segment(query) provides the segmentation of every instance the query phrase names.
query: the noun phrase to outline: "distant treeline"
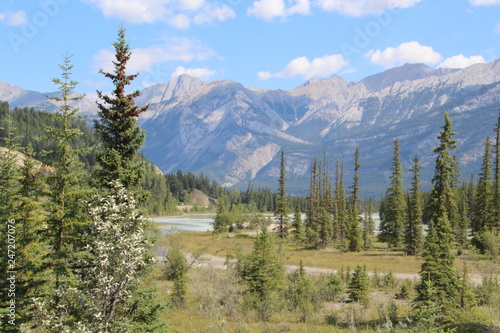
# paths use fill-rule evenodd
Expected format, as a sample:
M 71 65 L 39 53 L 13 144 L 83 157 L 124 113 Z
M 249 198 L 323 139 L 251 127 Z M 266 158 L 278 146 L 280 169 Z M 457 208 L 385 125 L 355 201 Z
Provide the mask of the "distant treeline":
M 149 192 L 148 200 L 142 204 L 147 213 L 157 215 L 175 213 L 177 204 L 191 204 L 191 192 L 197 189 L 216 201 L 219 197 L 221 189 L 226 192 L 228 210 L 233 206 L 244 207 L 244 212 L 274 212 L 276 203 L 276 194 L 269 187 L 254 189 L 250 182 L 245 192 L 235 189 L 230 190 L 222 188 L 219 183 L 203 174 L 197 175 L 192 172 L 185 173 L 180 170 L 174 173 L 162 175 L 159 169 L 142 156 L 147 161 L 143 188 Z M 53 164 L 54 156 L 41 154 L 42 151 L 55 150 L 56 142 L 44 138 L 46 134 L 44 129 L 51 126 L 61 126 L 45 111 L 41 111 L 26 107 L 10 109 L 8 102 L 0 102 L 0 145 L 4 147 L 7 133 L 7 126 L 6 119 L 9 113 L 13 121 L 12 128 L 17 144 L 21 147 L 26 147 L 31 143 L 36 159 L 49 166 Z M 95 151 L 99 146 L 100 141 L 97 135 L 87 124 L 84 119 L 72 121 L 72 128 L 77 129 L 83 134 L 75 138 L 72 144 L 74 149 L 80 149 L 92 147 L 96 148 L 79 156 L 89 172 L 96 164 Z M 306 197 L 290 197 L 290 208 L 294 208 L 297 201 L 304 212 L 306 205 Z

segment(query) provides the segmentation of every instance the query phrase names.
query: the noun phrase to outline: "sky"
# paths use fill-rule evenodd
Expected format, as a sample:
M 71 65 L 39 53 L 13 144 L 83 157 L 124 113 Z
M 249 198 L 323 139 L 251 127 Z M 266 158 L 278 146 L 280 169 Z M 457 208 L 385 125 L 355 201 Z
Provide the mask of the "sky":
M 141 89 L 159 83 L 165 83 L 180 74 L 188 74 L 206 80 L 233 80 L 247 87 L 271 89 L 292 89 L 311 78 L 322 78 L 337 75 L 349 81 L 358 81 L 367 76 L 408 63 L 424 63 L 430 67 L 463 68 L 475 63 L 488 62 L 500 58 L 500 0 L 199 0 L 0 0 L 0 80 L 30 90 L 49 92 L 58 90 L 50 79 L 61 77 L 60 65 L 65 54 L 72 55 L 71 63 L 74 67 L 71 78 L 79 83 L 74 90 L 92 97 L 96 95 L 96 90 L 112 91 L 111 81 L 98 73 L 100 69 L 111 70 L 114 51 L 112 44 L 116 41 L 118 28 L 123 25 L 132 53 L 127 73 L 140 73 L 130 88 Z

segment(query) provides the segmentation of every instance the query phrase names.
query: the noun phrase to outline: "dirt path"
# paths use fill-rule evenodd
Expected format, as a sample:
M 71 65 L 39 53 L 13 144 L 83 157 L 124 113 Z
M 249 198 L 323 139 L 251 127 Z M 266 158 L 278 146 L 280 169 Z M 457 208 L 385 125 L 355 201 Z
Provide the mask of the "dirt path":
M 225 264 L 227 258 L 204 254 L 198 262 L 194 264 L 195 267 L 199 267 L 210 266 L 214 268 L 221 269 L 225 269 L 227 268 Z M 313 275 L 328 274 L 335 273 L 338 271 L 330 268 L 312 267 L 305 266 L 304 268 L 307 274 Z M 419 280 L 420 277 L 419 274 L 409 273 L 401 273 L 393 272 L 394 277 L 399 280 Z M 482 280 L 481 276 L 471 274 L 470 277 L 472 283 L 476 284 L 480 284 Z M 292 265 L 286 265 L 286 272 L 291 273 L 297 270 L 300 266 Z M 374 272 L 367 272 L 369 276 L 373 276 Z M 192 257 L 188 255 L 188 258 L 192 258 Z
M 187 254 L 188 263 L 193 263 L 193 267 L 205 267 L 210 266 L 217 269 L 226 269 L 226 258 L 222 257 L 205 254 L 198 260 L 194 260 L 191 254 Z M 313 267 L 305 266 L 304 268 L 307 274 L 314 275 L 337 273 L 337 270 L 331 268 Z M 399 280 L 419 280 L 419 274 L 411 273 L 403 273 L 393 272 L 394 277 Z M 472 283 L 478 285 L 482 283 L 482 277 L 477 274 L 470 274 L 469 276 Z M 286 265 L 285 268 L 287 273 L 291 273 L 297 270 L 300 266 L 292 265 Z M 163 250 L 157 249 L 157 261 L 164 261 L 164 256 Z M 367 272 L 369 276 L 373 276 L 374 272 Z

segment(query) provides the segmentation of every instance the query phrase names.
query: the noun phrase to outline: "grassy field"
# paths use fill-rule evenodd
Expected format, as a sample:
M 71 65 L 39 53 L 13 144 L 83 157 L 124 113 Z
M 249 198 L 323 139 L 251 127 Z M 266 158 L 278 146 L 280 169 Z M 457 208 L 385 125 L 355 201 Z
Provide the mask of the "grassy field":
M 321 306 L 313 311 L 305 322 L 301 321 L 297 313 L 288 309 L 277 311 L 268 322 L 259 321 L 255 313 L 245 307 L 244 295 L 245 287 L 238 279 L 233 271 L 202 267 L 191 268 L 188 274 L 189 282 L 186 306 L 182 308 L 171 306 L 164 314 L 174 333 L 201 332 L 205 333 L 232 332 L 238 333 L 269 332 L 315 333 L 332 332 L 409 332 L 412 325 L 412 300 L 415 295 L 414 288 L 422 260 L 420 257 L 406 256 L 402 252 L 389 249 L 383 243 L 375 243 L 372 249 L 358 253 L 344 252 L 334 247 L 319 250 L 309 249 L 296 245 L 290 240 L 281 243 L 286 264 L 291 265 L 298 265 L 301 260 L 305 266 L 352 272 L 358 264 L 366 266 L 371 278 L 370 300 L 367 304 L 352 303 L 348 301 L 347 285 L 334 301 L 323 302 Z M 237 253 L 249 253 L 252 249 L 255 238 L 255 233 L 243 233 L 215 235 L 209 232 L 186 232 L 179 235 L 161 237 L 159 246 L 168 246 L 169 237 L 176 237 L 184 251 L 190 253 L 202 253 L 223 258 L 229 256 L 235 258 Z M 476 293 L 494 293 L 490 304 L 482 304 L 466 309 L 456 309 L 454 325 L 449 324 L 449 328 L 458 327 L 457 332 L 500 332 L 500 289 L 497 282 L 495 289 L 488 290 L 477 287 Z M 457 257 L 456 264 L 457 273 L 461 270 L 463 263 L 467 263 L 470 272 L 479 277 L 493 273 L 498 274 L 500 267 L 485 256 L 464 250 L 462 255 Z M 168 301 L 172 283 L 161 278 L 161 266 L 154 272 L 163 298 Z M 397 274 L 407 274 L 410 278 L 405 281 L 398 279 L 389 284 L 379 282 L 390 272 Z M 395 294 L 399 292 L 403 284 L 410 286 L 411 294 L 407 299 L 395 299 Z M 311 276 L 314 285 L 319 285 L 326 275 Z M 377 272 L 379 280 L 373 277 L 373 272 Z
M 401 251 L 388 249 L 386 244 L 375 242 L 372 249 L 360 252 L 345 252 L 333 247 L 317 250 L 298 246 L 292 241 L 286 241 L 282 244 L 287 265 L 298 265 L 301 260 L 305 266 L 331 269 L 336 270 L 356 267 L 356 265 L 366 265 L 367 271 L 386 273 L 390 271 L 394 273 L 413 274 L 418 274 L 422 261 L 419 256 L 407 256 Z M 183 248 L 186 252 L 193 253 L 200 251 L 207 254 L 224 258 L 228 255 L 234 258 L 238 252 L 247 253 L 251 251 L 256 235 L 245 233 L 214 235 L 210 232 L 183 232 L 182 237 Z M 475 267 L 481 264 L 488 265 L 489 261 L 485 255 L 472 254 L 468 251 L 464 251 L 463 255 L 456 258 L 457 271 L 461 269 L 463 263 L 467 263 L 473 274 Z M 164 246 L 166 239 L 165 236 L 159 246 Z

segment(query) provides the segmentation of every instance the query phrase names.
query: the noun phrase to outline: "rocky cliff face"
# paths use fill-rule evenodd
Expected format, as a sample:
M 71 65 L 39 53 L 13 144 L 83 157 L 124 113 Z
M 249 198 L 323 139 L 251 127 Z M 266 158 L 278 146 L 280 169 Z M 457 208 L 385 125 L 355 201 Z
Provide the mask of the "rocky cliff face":
M 292 90 L 268 90 L 247 88 L 233 81 L 219 81 L 207 82 L 185 75 L 180 76 L 165 84 L 160 84 L 144 89 L 137 101 L 140 105 L 150 104 L 150 110 L 141 116 L 140 124 L 148 133 L 143 153 L 164 172 L 186 171 L 201 172 L 228 186 L 239 186 L 244 189 L 250 180 L 257 186 L 276 187 L 279 170 L 279 151 L 286 150 L 289 193 L 306 193 L 312 158 L 322 156 L 325 147 L 333 171 L 336 157 L 346 163 L 346 184 L 350 183 L 350 172 L 355 146 L 360 146 L 362 187 L 365 196 L 379 196 L 388 185 L 394 138 L 400 139 L 402 164 L 407 169 L 416 154 L 424 165 L 423 174 L 424 186 L 429 186 L 432 176 L 434 156 L 432 150 L 436 145 L 444 111 L 449 111 L 460 147 L 455 151 L 465 179 L 473 172 L 477 172 L 485 135 L 492 135 L 500 106 L 500 60 L 485 64 L 477 64 L 464 69 L 433 69 L 421 64 L 407 65 L 365 78 L 359 82 L 349 82 L 337 76 L 325 79 L 312 79 Z M 54 108 L 41 94 L 0 83 L 0 99 L 7 100 L 14 106 L 28 106 Z M 95 107 L 90 101 L 82 101 L 81 110 L 90 113 L 95 112 Z
M 141 124 L 149 133 L 144 153 L 164 171 L 171 172 L 179 169 L 203 172 L 229 186 L 251 181 L 258 185 L 275 186 L 278 169 L 278 156 L 281 149 L 286 151 L 289 182 L 292 192 L 305 188 L 312 158 L 321 157 L 325 146 L 332 167 L 337 157 L 347 164 L 345 169 L 350 170 L 355 146 L 360 145 L 362 178 L 367 195 L 380 194 L 388 184 L 393 140 L 399 137 L 404 167 L 408 168 L 414 155 L 418 155 L 424 165 L 424 176 L 431 179 L 434 157 L 432 150 L 437 143 L 436 139 L 443 122 L 443 111 L 451 113 L 460 146 L 456 153 L 461 165 L 463 177 L 467 178 L 472 171 L 476 172 L 485 136 L 492 133 L 500 105 L 500 60 L 486 64 L 477 64 L 461 70 L 433 69 L 421 64 L 403 66 L 366 78 L 359 82 L 348 82 L 337 76 L 326 79 L 312 79 L 293 90 L 265 90 L 248 88 L 231 81 L 204 82 L 187 76 L 178 77 L 166 85 L 153 86 L 144 91 L 141 102 L 152 101 L 150 111 L 142 119 Z

